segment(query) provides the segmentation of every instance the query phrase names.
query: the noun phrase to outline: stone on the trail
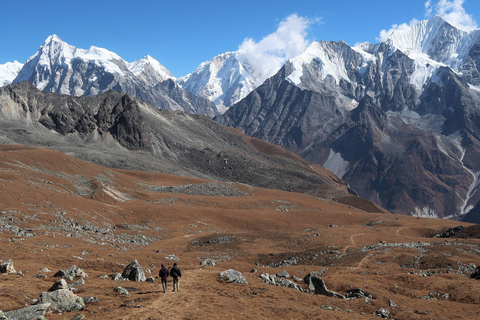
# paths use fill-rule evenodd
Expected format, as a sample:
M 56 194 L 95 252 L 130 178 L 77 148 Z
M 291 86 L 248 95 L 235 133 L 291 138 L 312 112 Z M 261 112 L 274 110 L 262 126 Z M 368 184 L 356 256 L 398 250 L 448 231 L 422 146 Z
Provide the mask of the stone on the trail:
M 49 269 L 45 267 L 45 268 L 42 269 L 41 272 L 44 272 L 47 273 L 52 271 L 50 270 Z
M 127 279 L 131 281 L 145 281 L 146 279 L 145 275 L 142 268 L 138 262 L 137 260 L 134 260 L 125 268 L 122 274 L 122 278 Z
M 67 280 L 61 279 L 57 281 L 56 281 L 48 291 L 54 291 L 62 289 L 68 289 L 68 285 L 66 281 Z
M 216 265 L 216 261 L 210 258 L 207 258 L 203 260 L 202 259 L 201 266 L 214 266 Z
M 277 277 L 281 277 L 285 278 L 289 277 L 289 273 L 286 271 L 281 271 L 276 274 Z
M 248 283 L 244 277 L 241 273 L 241 272 L 233 270 L 234 269 L 230 269 L 219 273 L 219 277 L 221 281 L 228 283 L 247 284 L 249 284 Z
M 0 320 L 19 319 L 38 319 L 44 317 L 48 307 L 51 305 L 47 303 L 48 304 L 38 304 L 26 307 L 21 309 L 4 312 L 2 318 L 2 313 L 0 310 Z
M 0 263 L 0 273 L 16 273 L 16 271 L 13 265 L 13 262 L 9 261 L 5 263 Z
M 123 279 L 122 274 L 118 273 L 112 273 L 110 276 L 111 279 L 115 281 L 122 281 Z
M 122 295 L 130 296 L 128 290 L 120 286 L 117 287 L 113 289 L 115 290 L 113 291 L 117 292 Z
M 146 280 L 147 282 L 154 283 L 155 281 L 155 279 L 151 276 L 149 276 Z
M 48 303 L 51 305 L 47 308 L 50 310 L 60 312 L 66 312 L 84 310 L 85 306 L 83 299 L 67 289 L 61 289 L 51 292 L 42 292 L 38 300 L 37 304 L 44 304 Z

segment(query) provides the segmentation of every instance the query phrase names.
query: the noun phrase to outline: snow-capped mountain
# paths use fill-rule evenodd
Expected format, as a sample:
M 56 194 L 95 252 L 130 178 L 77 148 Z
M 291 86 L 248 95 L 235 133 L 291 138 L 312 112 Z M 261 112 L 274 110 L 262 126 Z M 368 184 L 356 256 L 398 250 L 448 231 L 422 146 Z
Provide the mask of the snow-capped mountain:
M 220 111 L 224 111 L 229 107 L 242 99 L 255 88 L 251 68 L 246 60 L 240 57 L 237 52 L 229 52 L 216 56 L 212 60 L 201 63 L 194 72 L 178 79 L 177 82 L 182 88 L 193 93 L 198 96 L 208 99 L 216 104 Z
M 10 84 L 15 79 L 23 65 L 17 61 L 13 61 L 15 62 L 10 62 L 0 65 L 0 87 Z
M 41 90 L 79 96 L 94 96 L 111 89 L 122 91 L 160 108 L 172 110 L 181 110 L 206 115 L 211 117 L 218 113 L 214 104 L 192 95 L 184 94 L 171 97 L 169 93 L 158 89 L 162 82 L 175 80 L 172 74 L 156 60 L 149 56 L 143 58 L 130 64 L 113 52 L 93 46 L 87 50 L 78 48 L 62 41 L 56 34 L 48 37 L 44 43 L 32 57 L 24 65 L 13 82 L 29 81 Z M 175 91 L 182 90 L 179 86 L 174 86 Z M 177 100 L 188 95 L 188 100 Z
M 480 164 L 477 159 L 480 155 L 480 82 L 480 31 L 465 32 L 457 29 L 436 15 L 431 20 L 419 21 L 408 30 L 395 31 L 386 42 L 378 44 L 366 43 L 353 47 L 343 42 L 314 42 L 300 55 L 288 61 L 279 72 L 217 119 L 221 123 L 240 128 L 248 134 L 280 145 L 326 167 L 349 183 L 362 197 L 371 200 L 396 213 L 436 217 L 450 217 L 470 219 L 471 214 L 480 211 Z

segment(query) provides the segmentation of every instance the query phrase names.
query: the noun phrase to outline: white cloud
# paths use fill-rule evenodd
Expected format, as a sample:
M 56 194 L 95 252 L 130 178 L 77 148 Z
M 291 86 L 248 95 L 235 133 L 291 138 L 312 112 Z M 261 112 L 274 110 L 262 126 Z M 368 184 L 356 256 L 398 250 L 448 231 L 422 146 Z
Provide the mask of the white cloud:
M 418 20 L 414 19 L 408 23 L 410 24 L 404 23 L 400 25 L 394 24 L 389 30 L 385 30 L 385 29 L 381 31 L 378 37 L 376 37 L 376 40 L 381 42 L 385 42 L 390 36 L 394 31 L 399 30 L 408 30 L 414 24 L 418 22 Z
M 477 22 L 473 19 L 472 15 L 468 14 L 463 7 L 464 0 L 440 0 L 436 5 L 432 5 L 430 0 L 425 3 L 426 11 L 426 15 L 429 16 L 433 13 L 435 13 L 454 26 L 458 28 L 466 31 L 470 31 L 478 28 L 477 26 Z
M 425 4 L 426 16 L 430 16 L 433 10 L 432 6 L 431 5 L 431 0 L 429 0 L 425 2 Z
M 246 59 L 254 71 L 254 77 L 257 85 L 261 84 L 269 77 L 275 74 L 287 60 L 301 54 L 311 42 L 307 38 L 307 30 L 312 23 L 321 23 L 321 19 L 312 19 L 292 14 L 280 22 L 276 31 L 266 36 L 261 41 L 257 42 L 250 38 L 245 39 L 243 43 L 239 46 L 238 53 L 242 58 Z

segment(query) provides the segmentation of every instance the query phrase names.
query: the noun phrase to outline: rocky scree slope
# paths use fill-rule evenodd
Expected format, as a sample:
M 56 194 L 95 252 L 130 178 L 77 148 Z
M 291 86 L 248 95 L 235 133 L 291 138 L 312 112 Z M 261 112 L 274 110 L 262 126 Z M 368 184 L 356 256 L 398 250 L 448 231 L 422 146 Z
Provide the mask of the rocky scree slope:
M 278 73 L 216 119 L 220 123 L 241 129 L 247 134 L 281 146 L 325 167 L 346 181 L 364 198 L 369 199 L 395 213 L 470 220 L 469 212 L 478 212 L 480 198 L 479 185 L 480 166 L 477 160 L 480 154 L 480 121 L 479 54 L 480 30 L 468 33 L 457 29 L 435 15 L 431 20 L 420 21 L 409 30 L 395 32 L 388 41 L 375 45 L 367 43 L 354 47 L 342 42 L 314 42 L 299 56 L 288 61 Z
M 268 188 L 309 193 L 325 198 L 349 198 L 353 193 L 344 182 L 323 168 L 281 148 L 247 136 L 223 126 L 204 116 L 156 109 L 127 95 L 111 90 L 95 97 L 77 97 L 40 91 L 27 81 L 0 88 L 0 142 L 32 145 L 52 148 L 76 157 L 109 167 L 153 171 L 224 181 L 233 181 Z M 363 200 L 354 197 L 357 204 Z M 375 206 L 373 211 L 383 211 Z

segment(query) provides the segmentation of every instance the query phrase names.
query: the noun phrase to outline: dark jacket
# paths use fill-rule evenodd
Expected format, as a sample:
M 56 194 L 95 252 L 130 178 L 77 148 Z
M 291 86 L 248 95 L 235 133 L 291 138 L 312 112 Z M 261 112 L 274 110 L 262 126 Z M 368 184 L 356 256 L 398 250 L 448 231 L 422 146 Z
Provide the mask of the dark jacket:
M 160 269 L 159 273 L 159 277 L 162 279 L 166 280 L 168 278 L 169 274 L 169 270 L 166 268 L 164 267 Z
M 170 270 L 170 274 L 171 276 L 176 278 L 181 277 L 181 272 L 179 268 L 177 267 L 179 266 L 175 266 Z

